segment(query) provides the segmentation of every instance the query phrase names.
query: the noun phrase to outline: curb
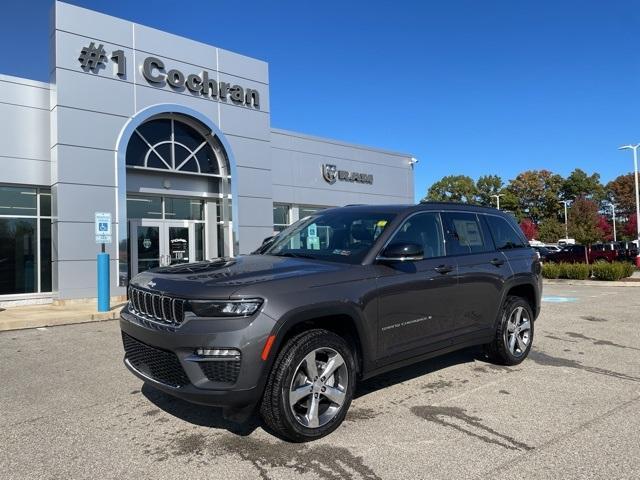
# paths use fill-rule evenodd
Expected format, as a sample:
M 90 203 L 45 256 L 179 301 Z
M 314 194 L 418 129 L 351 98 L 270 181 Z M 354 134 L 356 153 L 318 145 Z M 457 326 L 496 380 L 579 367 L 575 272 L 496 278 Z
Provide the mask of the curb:
M 609 281 L 587 280 L 554 279 L 543 279 L 543 284 L 554 285 L 588 286 L 609 287 L 640 287 L 640 281 Z
M 0 315 L 0 332 L 27 329 L 77 324 L 106 321 L 119 319 L 120 309 L 102 313 L 94 313 L 86 315 L 80 315 L 76 318 L 70 318 L 69 314 L 68 316 L 53 317 L 45 319 L 9 319 L 3 320 Z

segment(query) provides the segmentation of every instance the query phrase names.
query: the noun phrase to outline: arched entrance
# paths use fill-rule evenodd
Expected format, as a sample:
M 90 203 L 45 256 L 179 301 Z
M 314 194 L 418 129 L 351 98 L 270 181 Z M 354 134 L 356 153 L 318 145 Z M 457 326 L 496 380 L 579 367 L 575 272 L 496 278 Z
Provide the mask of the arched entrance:
M 197 261 L 234 254 L 234 238 L 231 208 L 232 203 L 231 172 L 233 164 L 227 142 L 214 124 L 200 114 L 178 106 L 156 106 L 141 112 L 128 123 L 118 143 L 118 220 L 119 256 L 119 284 L 125 287 L 129 278 L 142 271 L 159 266 Z

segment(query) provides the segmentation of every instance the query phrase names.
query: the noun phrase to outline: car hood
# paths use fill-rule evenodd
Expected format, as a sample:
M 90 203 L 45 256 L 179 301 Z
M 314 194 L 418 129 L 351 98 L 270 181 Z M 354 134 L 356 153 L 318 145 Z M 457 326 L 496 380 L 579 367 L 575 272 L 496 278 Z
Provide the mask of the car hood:
M 348 269 L 349 265 L 305 259 L 259 255 L 249 255 L 232 258 L 224 258 L 207 261 L 156 268 L 139 274 L 131 280 L 131 285 L 169 295 L 187 298 L 227 298 L 241 288 L 246 286 L 298 277 L 336 272 Z

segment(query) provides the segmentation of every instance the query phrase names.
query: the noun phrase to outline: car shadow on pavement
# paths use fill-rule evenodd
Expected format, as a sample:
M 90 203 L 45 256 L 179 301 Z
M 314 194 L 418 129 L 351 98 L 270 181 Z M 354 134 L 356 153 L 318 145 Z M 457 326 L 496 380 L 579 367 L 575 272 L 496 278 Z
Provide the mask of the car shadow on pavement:
M 437 357 L 420 362 L 394 370 L 360 382 L 358 385 L 354 398 L 359 398 L 379 390 L 407 381 L 426 375 L 431 374 L 443 369 L 456 365 L 466 363 L 472 363 L 478 361 L 483 363 L 488 361 L 481 347 L 470 347 Z
M 193 404 L 167 394 L 144 383 L 141 393 L 158 408 L 175 417 L 195 425 L 226 430 L 231 433 L 241 436 L 248 436 L 256 429 L 260 427 L 271 433 L 261 420 L 256 409 L 245 422 L 239 423 L 225 419 L 220 408 Z M 358 383 L 355 398 L 363 397 L 370 393 L 459 364 L 487 361 L 481 347 L 471 347 L 385 373 Z
M 223 429 L 240 436 L 248 436 L 257 428 L 263 425 L 256 412 L 252 413 L 248 419 L 240 424 L 224 418 L 221 408 L 201 405 L 190 403 L 167 394 L 150 386 L 145 383 L 140 392 L 153 404 L 165 412 L 177 418 L 195 425 L 212 428 Z

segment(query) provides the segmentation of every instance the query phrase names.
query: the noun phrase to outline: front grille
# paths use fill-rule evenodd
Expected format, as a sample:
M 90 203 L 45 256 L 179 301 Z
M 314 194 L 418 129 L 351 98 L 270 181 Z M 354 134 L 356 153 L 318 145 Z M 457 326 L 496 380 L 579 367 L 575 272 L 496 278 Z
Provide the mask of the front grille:
M 174 353 L 152 347 L 137 340 L 122 331 L 122 338 L 125 351 L 125 357 L 135 369 L 147 376 L 161 383 L 174 387 L 182 387 L 190 383 L 188 378 L 177 357 Z
M 129 287 L 129 292 L 130 309 L 133 313 L 146 318 L 165 323 L 177 325 L 181 324 L 184 318 L 184 308 L 185 300 L 145 291 L 134 287 Z
M 233 360 L 200 361 L 199 363 L 203 374 L 211 381 L 216 382 L 232 384 L 236 382 L 240 371 L 241 359 Z

